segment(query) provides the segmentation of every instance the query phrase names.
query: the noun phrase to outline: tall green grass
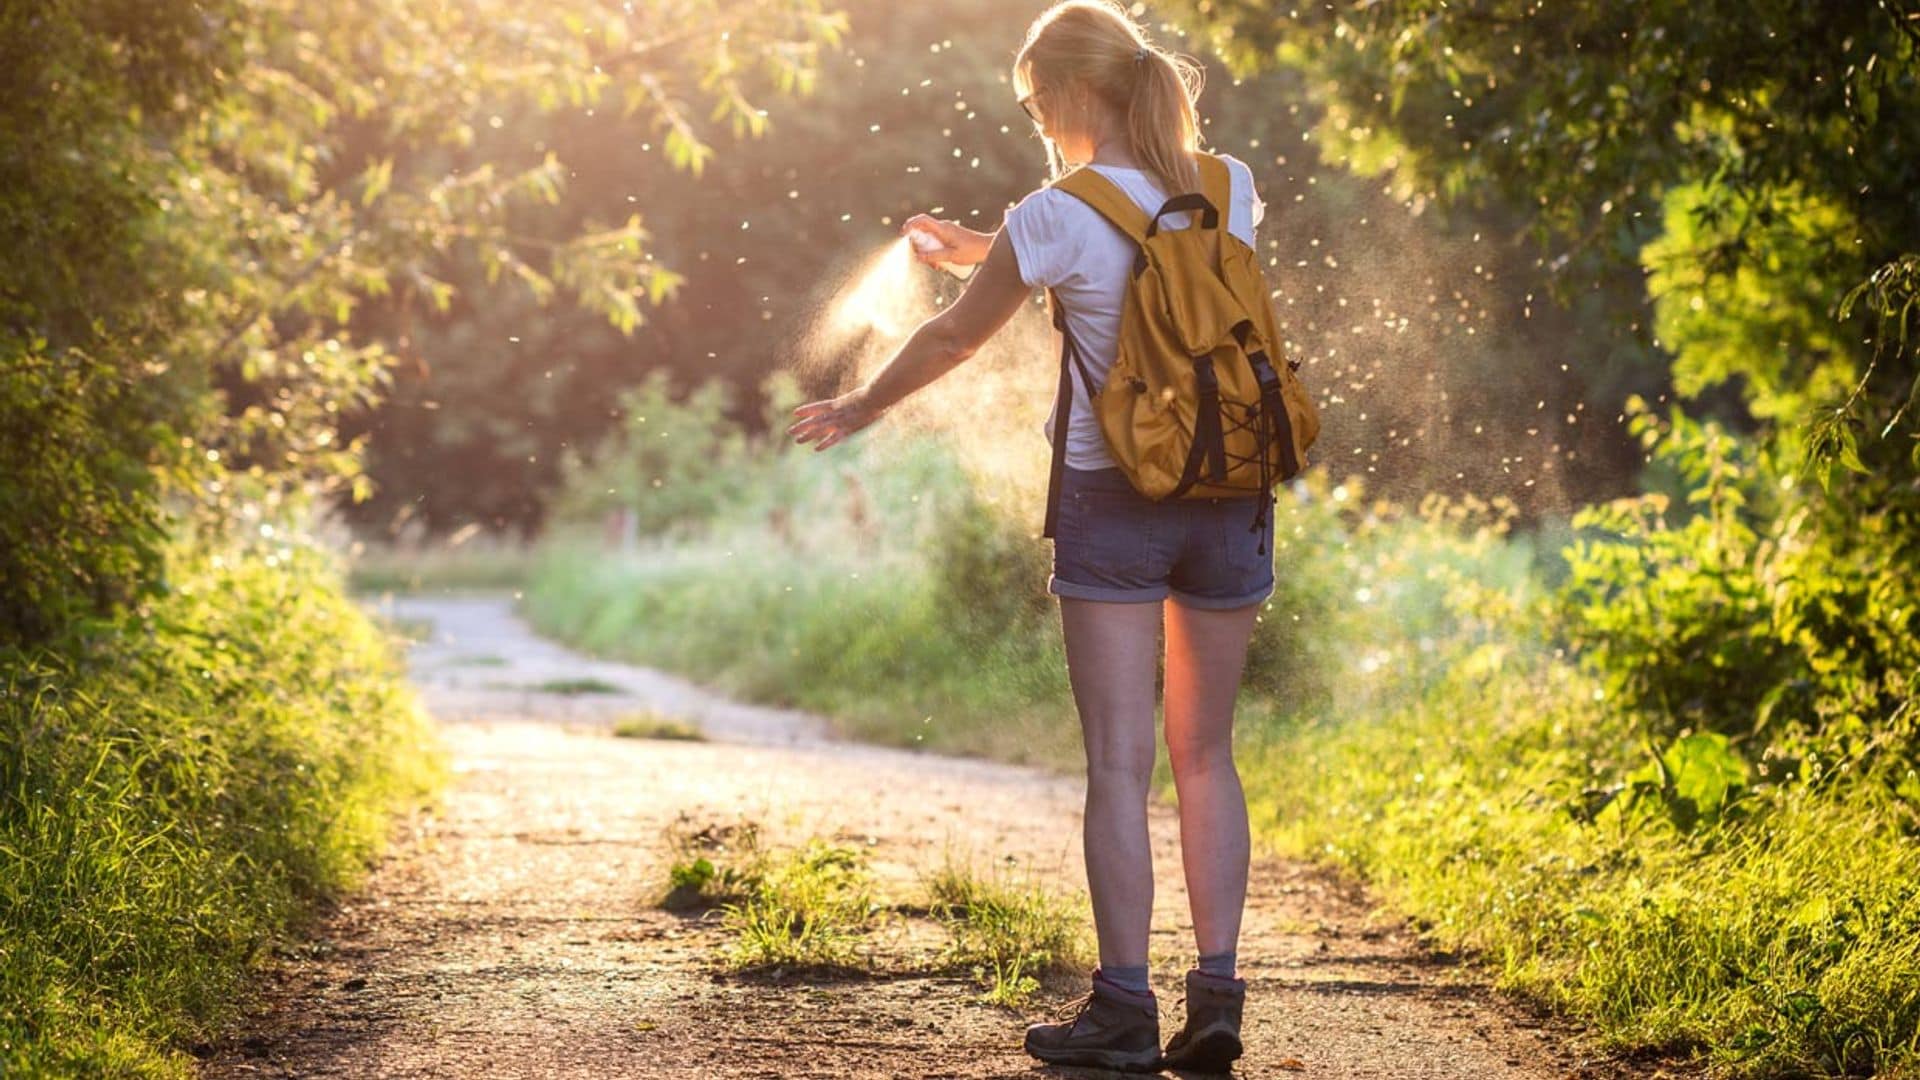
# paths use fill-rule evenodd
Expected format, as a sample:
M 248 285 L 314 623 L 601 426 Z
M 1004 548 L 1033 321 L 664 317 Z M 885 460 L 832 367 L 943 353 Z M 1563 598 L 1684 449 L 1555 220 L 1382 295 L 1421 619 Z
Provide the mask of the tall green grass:
M 518 590 L 525 582 L 535 555 L 530 547 L 502 537 L 463 537 L 457 532 L 452 541 L 427 544 L 369 544 L 353 540 L 348 585 L 354 593 L 396 592 L 403 593 Z
M 443 767 L 427 723 L 401 678 L 393 642 L 344 596 L 338 569 L 319 551 L 279 544 L 211 554 L 176 547 L 169 555 L 170 591 L 137 612 L 95 629 L 72 648 L 0 657 L 0 1033 L 0 1075 L 190 1077 L 190 1045 L 213 1036 L 244 1000 L 247 972 L 323 898 L 354 884 L 386 837 L 394 809 L 424 800 L 439 784 Z
M 1078 753 L 1056 622 L 1044 596 L 1044 550 L 995 508 L 974 495 L 966 472 L 943 446 L 922 440 L 866 448 L 886 466 L 862 471 L 819 454 L 786 454 L 697 542 L 651 540 L 632 551 L 606 550 L 597 538 L 561 529 L 536 560 L 522 608 L 536 628 L 590 651 L 685 672 L 747 699 L 826 713 L 849 735 L 906 745 L 990 754 L 1017 761 L 1068 762 Z M 1030 587 L 1024 595 L 979 588 L 984 579 L 1024 572 Z
M 1241 765 L 1259 832 L 1279 848 L 1344 864 L 1363 875 L 1386 902 L 1417 917 L 1432 944 L 1475 954 L 1509 987 L 1592 1022 L 1611 1045 L 1703 1057 L 1723 1076 L 1893 1075 L 1920 1062 L 1920 884 L 1914 814 L 1882 776 L 1820 787 L 1790 786 L 1754 792 L 1745 815 L 1688 833 L 1656 804 L 1615 801 L 1591 820 L 1583 811 L 1599 786 L 1645 756 L 1595 698 L 1598 683 L 1547 654 L 1512 652 L 1451 671 L 1421 696 L 1371 714 L 1283 722 Z

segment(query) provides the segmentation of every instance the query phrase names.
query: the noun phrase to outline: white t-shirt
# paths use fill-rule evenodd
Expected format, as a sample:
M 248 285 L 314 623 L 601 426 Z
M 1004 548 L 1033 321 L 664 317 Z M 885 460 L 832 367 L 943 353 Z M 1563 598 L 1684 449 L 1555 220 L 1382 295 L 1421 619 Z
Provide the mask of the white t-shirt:
M 1065 192 L 1043 186 L 1006 211 L 1004 225 L 1025 282 L 1034 288 L 1054 288 L 1084 363 L 1096 386 L 1103 384 L 1116 355 L 1122 304 L 1135 254 L 1132 241 L 1085 202 Z M 1076 469 L 1099 469 L 1114 465 L 1089 402 L 1088 389 L 1077 369 L 1072 377 L 1073 399 L 1065 463 Z M 1222 154 L 1229 167 L 1231 203 L 1227 213 L 1227 230 L 1254 247 L 1254 230 L 1264 213 L 1249 167 L 1234 157 Z M 1090 165 L 1126 193 L 1151 216 L 1168 198 L 1149 171 L 1105 164 Z M 1182 212 L 1162 218 L 1161 229 L 1192 225 L 1192 213 Z M 1058 402 L 1043 428 L 1052 441 Z

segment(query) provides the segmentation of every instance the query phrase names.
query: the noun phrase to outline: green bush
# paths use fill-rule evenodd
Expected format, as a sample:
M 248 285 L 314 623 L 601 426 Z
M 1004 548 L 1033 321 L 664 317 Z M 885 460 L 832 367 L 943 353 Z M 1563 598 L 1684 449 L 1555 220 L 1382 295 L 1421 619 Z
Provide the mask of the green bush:
M 752 700 L 807 708 L 835 717 L 848 732 L 899 744 L 1001 752 L 1026 759 L 1058 760 L 1072 751 L 1075 732 L 1046 581 L 1045 547 L 976 490 L 956 454 L 937 440 L 878 428 L 836 453 L 820 454 L 773 436 L 751 441 L 720 479 L 689 461 L 678 475 L 703 494 L 685 496 L 672 512 L 649 513 L 662 532 L 644 534 L 635 550 L 610 550 L 578 528 L 556 531 L 537 559 L 525 597 L 525 612 L 540 630 L 596 652 L 688 672 Z M 651 405 L 650 421 L 676 430 L 720 422 L 697 396 Z M 789 410 L 791 393 L 776 384 L 769 394 L 775 412 Z M 587 496 L 574 491 L 566 502 L 581 506 Z M 575 485 L 598 483 L 583 470 Z M 722 430 L 718 445 L 739 437 Z
M 320 551 L 261 540 L 254 547 L 207 555 L 178 544 L 168 547 L 167 590 L 67 652 L 11 650 L 0 662 L 0 922 L 0 1074 L 19 1076 L 192 1075 L 183 1047 L 211 1035 L 234 1012 L 247 970 L 319 899 L 354 883 L 385 839 L 393 809 L 421 800 L 438 782 L 440 765 L 424 716 L 403 684 L 393 644 L 340 591 L 338 571 Z
M 1721 732 L 1767 775 L 1788 776 L 1841 761 L 1888 755 L 1914 764 L 1920 727 L 1920 591 L 1920 523 L 1896 503 L 1869 512 L 1853 508 L 1850 529 L 1811 524 L 1835 509 L 1769 455 L 1714 424 L 1693 421 L 1675 408 L 1662 423 L 1637 401 L 1630 404 L 1633 427 L 1675 489 L 1583 509 L 1574 523 L 1587 533 L 1568 550 L 1571 573 L 1562 597 L 1567 635 L 1608 688 L 1640 721 L 1650 738 L 1663 742 L 1697 731 Z
M 1249 692 L 1287 712 L 1313 713 L 1336 707 L 1359 708 L 1382 693 L 1409 694 L 1444 666 L 1444 645 L 1503 639 L 1505 609 L 1475 610 L 1463 605 L 1484 595 L 1508 596 L 1513 602 L 1534 594 L 1534 544 L 1511 536 L 1514 508 L 1509 501 L 1431 496 L 1415 509 L 1368 497 L 1358 476 L 1334 484 L 1323 471 L 1312 471 L 1279 494 L 1275 509 L 1275 591 L 1264 609 L 1250 647 L 1244 684 Z
M 75 349 L 64 356 L 49 355 L 42 340 L 25 346 L 0 332 L 0 417 L 0 460 L 8 464 L 0 473 L 0 595 L 8 598 L 0 624 L 0 644 L 50 642 L 78 619 L 109 610 L 134 596 L 159 570 L 166 530 L 154 489 L 155 433 L 149 428 L 151 392 L 137 375 Z
M 83 618 L 102 614 L 151 587 L 165 540 L 161 501 L 166 488 L 208 474 L 207 463 L 181 435 L 199 428 L 208 414 L 193 371 L 168 364 L 164 339 L 205 308 L 159 302 L 156 293 L 186 291 L 196 283 L 182 275 L 183 245 L 167 234 L 164 190 L 176 164 L 162 148 L 211 94 L 235 41 L 230 4 L 165 0 L 136 4 L 102 2 L 10 5 L 0 12 L 0 245 L 10 256 L 0 263 L 0 500 L 0 646 L 49 643 Z

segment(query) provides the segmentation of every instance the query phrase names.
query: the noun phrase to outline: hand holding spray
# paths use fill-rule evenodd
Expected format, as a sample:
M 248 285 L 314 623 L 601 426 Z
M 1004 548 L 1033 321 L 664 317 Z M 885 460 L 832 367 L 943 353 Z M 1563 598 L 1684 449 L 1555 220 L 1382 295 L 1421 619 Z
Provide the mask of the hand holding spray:
M 908 230 L 908 236 L 917 250 L 924 254 L 946 250 L 946 245 L 928 229 L 916 226 Z M 958 278 L 964 280 L 973 272 L 973 265 L 959 265 L 949 262 L 937 261 L 934 265 Z

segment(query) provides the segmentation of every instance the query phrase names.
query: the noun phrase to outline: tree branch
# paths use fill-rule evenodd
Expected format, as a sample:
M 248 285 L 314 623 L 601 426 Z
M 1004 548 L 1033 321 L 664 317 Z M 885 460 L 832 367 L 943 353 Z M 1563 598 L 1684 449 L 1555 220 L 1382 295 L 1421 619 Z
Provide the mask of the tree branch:
M 281 293 L 283 299 L 291 294 L 314 275 L 329 261 L 357 238 L 357 234 L 350 234 L 313 258 L 286 283 Z M 211 359 L 217 362 L 238 340 L 249 329 L 263 317 L 270 315 L 272 310 L 269 305 L 258 305 L 246 318 L 236 323 L 211 352 Z

